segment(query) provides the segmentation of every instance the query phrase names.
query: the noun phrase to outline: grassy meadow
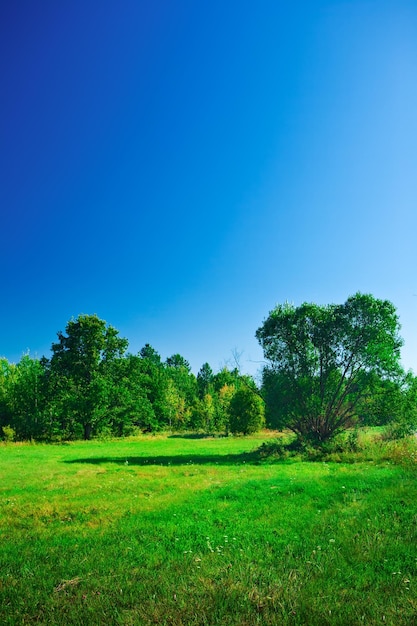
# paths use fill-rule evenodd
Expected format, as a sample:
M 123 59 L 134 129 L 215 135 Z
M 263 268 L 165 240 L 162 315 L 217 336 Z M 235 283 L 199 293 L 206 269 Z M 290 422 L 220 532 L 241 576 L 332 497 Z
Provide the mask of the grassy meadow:
M 173 436 L 144 436 L 123 440 L 80 442 L 56 445 L 9 444 L 0 446 L 0 623 L 6 625 L 24 624 L 83 625 L 236 625 L 336 625 L 417 624 L 417 449 L 414 441 L 368 443 L 363 452 L 312 462 L 263 458 L 253 451 L 274 434 L 264 432 L 254 437 L 200 438 Z

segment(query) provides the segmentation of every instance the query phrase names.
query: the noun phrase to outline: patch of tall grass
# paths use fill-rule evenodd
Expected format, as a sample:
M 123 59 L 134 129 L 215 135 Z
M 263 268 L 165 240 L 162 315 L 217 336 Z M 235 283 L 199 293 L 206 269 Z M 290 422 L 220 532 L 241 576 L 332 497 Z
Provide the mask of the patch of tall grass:
M 313 461 L 345 463 L 372 462 L 376 463 L 389 462 L 406 466 L 414 466 L 417 461 L 417 440 L 414 435 L 397 439 L 387 436 L 384 430 L 376 428 L 349 431 L 325 443 L 319 447 L 312 447 L 290 436 L 267 440 L 260 447 L 258 451 L 261 458 L 265 460 L 284 460 Z

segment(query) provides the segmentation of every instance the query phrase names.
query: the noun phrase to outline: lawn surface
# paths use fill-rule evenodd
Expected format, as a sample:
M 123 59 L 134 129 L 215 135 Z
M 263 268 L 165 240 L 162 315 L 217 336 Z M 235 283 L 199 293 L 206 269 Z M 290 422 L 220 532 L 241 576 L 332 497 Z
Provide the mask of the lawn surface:
M 0 624 L 104 625 L 111 624 L 136 625 L 294 625 L 417 624 L 417 486 L 413 446 L 408 446 L 395 459 L 347 463 L 260 460 L 249 453 L 271 435 L 266 433 L 250 438 L 199 438 L 147 436 L 126 440 L 82 442 L 58 445 L 0 445 Z

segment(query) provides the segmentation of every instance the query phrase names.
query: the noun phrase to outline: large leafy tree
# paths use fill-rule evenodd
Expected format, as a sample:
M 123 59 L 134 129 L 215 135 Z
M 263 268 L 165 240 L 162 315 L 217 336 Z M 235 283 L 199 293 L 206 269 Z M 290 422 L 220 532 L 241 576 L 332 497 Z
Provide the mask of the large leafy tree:
M 58 332 L 58 342 L 52 344 L 52 356 L 50 362 L 50 370 L 56 403 L 63 417 L 75 432 L 67 433 L 75 436 L 79 434 L 76 429 L 80 429 L 84 439 L 89 439 L 99 431 L 108 416 L 109 395 L 112 383 L 110 366 L 114 360 L 120 358 L 126 350 L 128 344 L 127 340 L 119 337 L 116 329 L 94 315 L 81 315 L 76 319 L 69 321 L 66 327 L 66 334 Z
M 344 304 L 323 306 L 305 303 L 298 307 L 286 303 L 275 308 L 257 331 L 256 336 L 262 347 L 268 362 L 263 371 L 263 389 L 267 405 L 268 420 L 272 426 L 290 428 L 301 438 L 310 440 L 314 444 L 320 444 L 355 422 L 358 402 L 367 394 L 369 388 L 376 375 L 381 380 L 394 380 L 400 373 L 400 349 L 402 341 L 399 335 L 399 323 L 395 308 L 391 302 L 377 299 L 370 295 L 357 293 L 349 298 Z

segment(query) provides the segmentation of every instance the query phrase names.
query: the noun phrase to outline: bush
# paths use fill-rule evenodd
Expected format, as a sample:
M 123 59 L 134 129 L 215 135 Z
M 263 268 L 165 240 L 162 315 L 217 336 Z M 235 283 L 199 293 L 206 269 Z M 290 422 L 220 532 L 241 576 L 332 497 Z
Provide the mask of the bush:
M 229 415 L 230 431 L 234 434 L 242 434 L 246 435 L 256 433 L 263 427 L 265 422 L 264 411 L 264 403 L 261 397 L 252 389 L 245 387 L 237 391 L 231 399 L 229 407 Z
M 289 458 L 310 461 L 322 461 L 326 460 L 337 462 L 344 460 L 351 463 L 353 453 L 357 453 L 361 451 L 362 447 L 359 442 L 359 433 L 356 428 L 348 433 L 343 433 L 329 440 L 324 442 L 319 446 L 314 446 L 307 440 L 297 437 L 294 438 L 290 441 L 282 439 L 275 440 L 263 443 L 258 450 L 259 456 L 264 459 L 274 459 L 284 460 Z
M 2 437 L 3 441 L 7 442 L 11 442 L 15 441 L 15 431 L 11 426 L 7 425 L 6 425 L 2 427 Z

